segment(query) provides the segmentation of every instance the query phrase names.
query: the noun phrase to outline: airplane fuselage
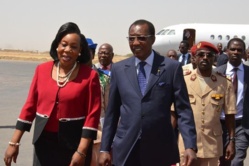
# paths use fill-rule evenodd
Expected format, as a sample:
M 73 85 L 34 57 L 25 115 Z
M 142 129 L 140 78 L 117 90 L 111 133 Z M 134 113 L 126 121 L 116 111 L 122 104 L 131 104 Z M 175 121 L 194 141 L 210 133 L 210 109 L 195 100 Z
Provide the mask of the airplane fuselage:
M 191 48 L 192 45 L 199 42 L 200 41 L 205 41 L 215 44 L 213 45 L 217 45 L 217 43 L 222 43 L 224 48 L 224 46 L 226 46 L 228 41 L 233 38 L 236 37 L 243 39 L 247 46 L 249 42 L 249 25 L 241 24 L 177 24 L 179 25 L 175 25 L 169 26 L 164 28 L 156 34 L 156 40 L 153 46 L 153 49 L 160 53 L 161 55 L 165 55 L 168 50 L 171 49 L 175 49 L 177 52 L 180 42 L 183 40 L 188 40 Z

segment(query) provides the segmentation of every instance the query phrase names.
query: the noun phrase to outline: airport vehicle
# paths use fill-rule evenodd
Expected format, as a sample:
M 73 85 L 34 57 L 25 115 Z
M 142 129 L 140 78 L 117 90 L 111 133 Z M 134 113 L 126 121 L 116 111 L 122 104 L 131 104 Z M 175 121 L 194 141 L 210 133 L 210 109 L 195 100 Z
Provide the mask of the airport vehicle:
M 223 44 L 223 47 L 226 46 L 228 41 L 233 38 L 236 37 L 240 38 L 245 41 L 247 47 L 249 43 L 249 25 L 245 24 L 207 24 L 193 23 L 191 24 L 182 24 L 174 25 L 166 27 L 159 31 L 156 35 L 156 40 L 153 46 L 153 49 L 158 52 L 162 55 L 165 55 L 168 50 L 171 49 L 175 49 L 176 51 L 180 50 L 178 48 L 181 41 L 184 40 L 188 40 L 191 48 L 194 44 L 199 42 L 200 41 L 206 41 L 214 44 L 215 46 L 219 42 Z

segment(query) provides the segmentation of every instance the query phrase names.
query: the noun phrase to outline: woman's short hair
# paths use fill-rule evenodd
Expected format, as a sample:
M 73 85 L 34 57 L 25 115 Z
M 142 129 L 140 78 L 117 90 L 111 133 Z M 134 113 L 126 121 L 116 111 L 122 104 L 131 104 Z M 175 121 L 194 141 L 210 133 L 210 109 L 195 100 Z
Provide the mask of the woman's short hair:
M 81 56 L 78 56 L 77 61 L 80 63 L 85 63 L 89 61 L 90 59 L 90 54 L 87 42 L 85 36 L 82 34 L 81 33 L 79 28 L 76 24 L 72 22 L 68 22 L 68 23 L 63 24 L 59 29 L 51 45 L 50 52 L 50 56 L 55 60 L 53 61 L 57 61 L 59 60 L 58 57 L 57 50 L 56 50 L 59 44 L 63 37 L 69 34 L 75 33 L 79 35 L 81 40 L 80 47 L 81 45 Z

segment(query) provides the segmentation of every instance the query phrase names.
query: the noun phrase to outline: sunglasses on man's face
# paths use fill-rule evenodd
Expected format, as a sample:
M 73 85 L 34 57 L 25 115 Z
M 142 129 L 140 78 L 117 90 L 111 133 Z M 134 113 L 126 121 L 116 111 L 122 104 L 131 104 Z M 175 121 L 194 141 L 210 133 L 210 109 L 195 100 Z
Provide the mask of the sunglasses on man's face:
M 127 37 L 128 41 L 130 42 L 134 42 L 136 38 L 139 42 L 145 42 L 148 38 L 152 36 L 153 35 L 147 35 L 145 36 L 131 36 Z
M 199 52 L 195 55 L 197 56 L 203 58 L 201 57 L 207 56 L 205 57 L 210 58 L 214 57 L 215 54 L 212 52 Z

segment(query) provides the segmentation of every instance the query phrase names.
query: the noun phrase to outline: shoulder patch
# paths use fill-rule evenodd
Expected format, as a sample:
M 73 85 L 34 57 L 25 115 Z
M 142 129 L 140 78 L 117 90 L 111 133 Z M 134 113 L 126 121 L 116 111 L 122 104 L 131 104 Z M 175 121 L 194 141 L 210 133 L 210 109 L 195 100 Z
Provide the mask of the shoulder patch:
M 214 83 L 215 81 L 216 83 L 217 79 L 215 75 L 211 75 L 211 79 Z
M 194 75 L 191 75 L 190 79 L 192 80 L 190 81 L 194 81 L 196 78 L 197 77 L 196 74 L 192 74 Z
M 216 74 L 218 74 L 218 75 L 223 77 L 230 81 L 233 79 L 231 77 L 217 71 Z
M 183 74 L 184 76 L 189 75 L 193 72 L 192 71 L 188 69 L 184 69 L 186 70 L 183 70 Z

